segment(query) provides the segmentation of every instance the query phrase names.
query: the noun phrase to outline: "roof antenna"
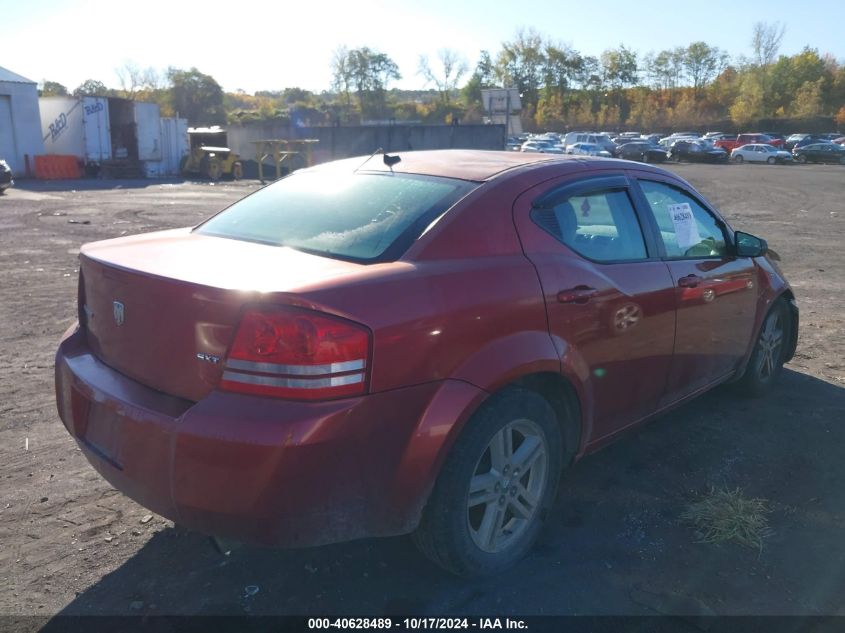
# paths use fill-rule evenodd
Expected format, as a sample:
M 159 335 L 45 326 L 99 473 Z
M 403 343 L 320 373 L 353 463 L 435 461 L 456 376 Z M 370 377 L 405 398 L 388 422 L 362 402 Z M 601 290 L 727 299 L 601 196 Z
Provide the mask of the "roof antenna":
M 353 170 L 353 173 L 357 173 L 357 171 L 363 167 L 370 159 L 378 153 L 384 151 L 382 147 L 379 147 L 372 153 L 357 167 Z

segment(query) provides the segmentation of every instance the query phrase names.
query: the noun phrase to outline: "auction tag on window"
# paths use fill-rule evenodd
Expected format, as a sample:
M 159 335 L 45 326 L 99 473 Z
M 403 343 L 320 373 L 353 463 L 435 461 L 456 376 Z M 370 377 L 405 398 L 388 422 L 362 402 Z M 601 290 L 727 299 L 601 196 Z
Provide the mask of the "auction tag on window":
M 679 248 L 685 250 L 700 243 L 701 239 L 698 230 L 697 225 L 690 206 L 688 203 L 668 205 L 668 211 L 675 230 L 675 239 Z

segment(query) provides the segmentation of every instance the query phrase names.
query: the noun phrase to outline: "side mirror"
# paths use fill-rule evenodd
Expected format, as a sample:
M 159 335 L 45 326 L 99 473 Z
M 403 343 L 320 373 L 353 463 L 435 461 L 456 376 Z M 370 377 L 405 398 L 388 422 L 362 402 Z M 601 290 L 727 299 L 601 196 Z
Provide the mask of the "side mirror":
M 740 257 L 757 257 L 765 255 L 768 250 L 768 245 L 765 240 L 745 232 L 735 231 L 735 245 L 736 255 Z

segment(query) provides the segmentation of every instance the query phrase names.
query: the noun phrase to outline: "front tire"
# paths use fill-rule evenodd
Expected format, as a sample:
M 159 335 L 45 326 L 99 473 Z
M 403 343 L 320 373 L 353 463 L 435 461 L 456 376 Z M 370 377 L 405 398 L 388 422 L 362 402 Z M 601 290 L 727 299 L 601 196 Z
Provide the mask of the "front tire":
M 799 164 L 806 164 L 807 162 L 807 157 L 804 155 L 799 155 L 796 159 Z
M 548 510 L 553 502 L 562 467 L 563 442 L 559 422 L 550 404 L 536 392 L 512 386 L 492 396 L 468 422 L 443 466 L 413 538 L 421 552 L 441 567 L 459 576 L 485 575 L 508 568 L 522 558 L 536 541 Z
M 764 320 L 744 375 L 737 384 L 741 393 L 750 397 L 760 397 L 768 391 L 782 372 L 788 341 L 790 341 L 792 324 L 788 307 L 784 298 L 779 298 L 773 304 Z
M 770 157 L 767 159 L 767 163 L 770 165 L 771 165 L 775 164 L 776 160 L 774 157 Z
M 733 158 L 734 162 L 739 164 L 743 162 L 745 160 L 744 159 L 742 155 L 737 155 Z

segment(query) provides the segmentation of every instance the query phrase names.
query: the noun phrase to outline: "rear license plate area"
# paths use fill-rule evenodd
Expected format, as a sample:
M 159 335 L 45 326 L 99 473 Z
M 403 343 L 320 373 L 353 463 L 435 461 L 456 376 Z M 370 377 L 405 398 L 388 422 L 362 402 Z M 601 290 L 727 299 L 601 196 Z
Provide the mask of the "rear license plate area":
M 117 468 L 122 470 L 122 442 L 123 420 L 121 416 L 108 408 L 91 403 L 88 413 L 86 426 L 83 440 L 93 452 Z

